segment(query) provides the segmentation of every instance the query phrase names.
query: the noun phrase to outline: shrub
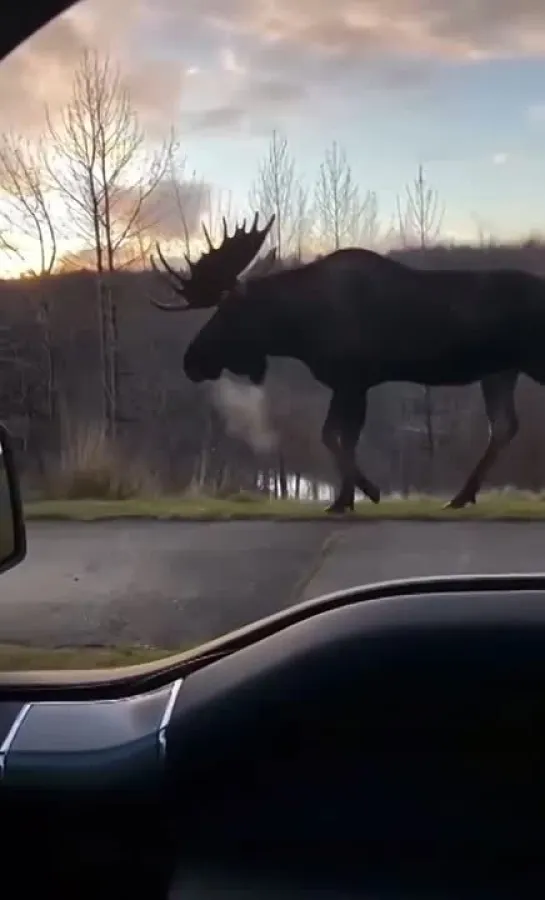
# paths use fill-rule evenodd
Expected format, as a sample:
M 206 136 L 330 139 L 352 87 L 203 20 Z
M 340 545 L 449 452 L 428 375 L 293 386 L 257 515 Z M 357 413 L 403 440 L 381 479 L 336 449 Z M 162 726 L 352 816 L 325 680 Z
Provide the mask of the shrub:
M 50 468 L 46 481 L 46 495 L 58 499 L 126 499 L 134 496 L 155 494 L 159 492 L 158 479 L 141 460 L 128 457 L 119 444 L 108 437 L 101 425 L 79 423 L 74 427 L 66 428 L 59 458 Z

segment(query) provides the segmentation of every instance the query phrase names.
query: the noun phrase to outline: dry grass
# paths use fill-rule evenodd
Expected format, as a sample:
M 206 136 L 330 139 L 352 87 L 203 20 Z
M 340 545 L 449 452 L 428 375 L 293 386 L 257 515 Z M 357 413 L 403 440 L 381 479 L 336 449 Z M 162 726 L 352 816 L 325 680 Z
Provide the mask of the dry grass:
M 119 518 L 138 518 L 191 520 L 274 519 L 308 520 L 324 518 L 324 504 L 292 500 L 271 500 L 258 493 L 245 491 L 229 496 L 207 496 L 191 490 L 180 496 L 169 496 L 162 493 L 159 477 L 132 453 L 129 459 L 122 447 L 109 439 L 100 425 L 71 423 L 66 429 L 60 459 L 50 470 L 41 497 L 25 503 L 27 519 L 54 519 L 86 521 Z M 545 518 L 545 495 L 506 489 L 481 493 L 476 505 L 463 510 L 453 511 L 443 509 L 446 498 L 417 495 L 406 497 L 395 496 L 385 497 L 378 506 L 364 500 L 357 505 L 355 514 L 343 517 L 357 521 L 363 519 L 461 520 L 484 519 L 531 520 Z
M 177 651 L 137 646 L 87 647 L 77 647 L 45 648 L 15 644 L 0 644 L 0 672 L 60 670 L 86 670 L 137 665 L 171 656 Z
M 158 479 L 142 464 L 127 459 L 120 446 L 110 439 L 100 425 L 89 424 L 66 428 L 60 458 L 47 474 L 44 496 L 51 500 L 86 500 L 95 499 L 122 501 L 139 496 L 152 496 L 159 491 Z
M 262 497 L 245 494 L 242 502 L 236 497 L 225 499 L 210 497 L 179 496 L 134 497 L 123 500 L 47 500 L 28 503 L 25 508 L 28 519 L 97 521 L 105 519 L 130 518 L 185 520 L 195 521 L 260 519 L 279 520 L 309 520 L 325 518 L 324 505 L 316 503 L 262 499 Z M 457 511 L 444 509 L 445 498 L 418 496 L 385 498 L 378 506 L 364 500 L 357 504 L 355 513 L 343 517 L 344 521 L 381 520 L 435 520 L 439 521 L 494 520 L 523 521 L 545 519 L 545 495 L 504 490 L 486 492 L 481 495 L 476 505 Z

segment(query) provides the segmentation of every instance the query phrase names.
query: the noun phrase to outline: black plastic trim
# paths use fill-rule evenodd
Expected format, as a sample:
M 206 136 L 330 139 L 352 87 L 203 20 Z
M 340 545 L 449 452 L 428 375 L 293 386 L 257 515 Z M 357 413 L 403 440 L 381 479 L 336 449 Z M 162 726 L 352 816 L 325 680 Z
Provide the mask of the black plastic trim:
M 5 426 L 0 423 L 0 440 L 10 495 L 11 511 L 14 527 L 14 553 L 5 560 L 0 562 L 0 574 L 13 568 L 25 559 L 27 551 L 26 531 L 21 493 L 11 434 Z
M 51 21 L 75 5 L 74 0 L 44 0 L 40 3 L 35 3 L 30 0 L 26 0 L 17 10 L 13 10 L 8 23 L 0 31 L 0 59 L 4 58 Z

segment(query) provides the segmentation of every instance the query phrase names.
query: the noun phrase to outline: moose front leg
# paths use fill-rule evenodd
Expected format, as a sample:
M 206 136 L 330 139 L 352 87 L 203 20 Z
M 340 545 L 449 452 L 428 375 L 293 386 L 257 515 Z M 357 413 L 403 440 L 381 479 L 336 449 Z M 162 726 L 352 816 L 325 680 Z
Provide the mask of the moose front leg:
M 489 427 L 489 440 L 485 452 L 470 475 L 463 487 L 447 505 L 447 508 L 462 508 L 469 503 L 475 504 L 477 495 L 486 474 L 497 459 L 500 452 L 512 441 L 518 430 L 518 422 L 516 413 L 514 396 L 518 373 L 507 372 L 494 375 L 482 380 L 481 385 Z
M 356 462 L 356 447 L 365 422 L 367 407 L 367 396 L 365 392 L 356 398 L 339 392 L 333 394 L 328 413 L 322 431 L 322 441 L 333 456 L 340 478 L 340 488 L 336 498 L 326 512 L 341 513 L 354 510 L 356 487 L 377 504 L 380 499 L 380 490 L 359 469 Z

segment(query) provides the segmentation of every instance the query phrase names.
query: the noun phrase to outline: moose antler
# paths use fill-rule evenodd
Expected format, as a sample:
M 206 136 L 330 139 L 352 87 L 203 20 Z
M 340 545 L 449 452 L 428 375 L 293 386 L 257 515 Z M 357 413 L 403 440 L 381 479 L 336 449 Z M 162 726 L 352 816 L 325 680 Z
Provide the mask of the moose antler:
M 202 226 L 208 249 L 196 262 L 192 262 L 188 255 L 184 255 L 189 268 L 188 274 L 175 270 L 167 263 L 157 243 L 157 254 L 165 271 L 159 270 L 152 255 L 150 259 L 153 270 L 168 281 L 170 288 L 177 294 L 183 296 L 185 304 L 165 304 L 150 298 L 153 305 L 163 310 L 183 310 L 212 307 L 218 305 L 224 292 L 232 290 L 239 276 L 253 260 L 261 248 L 273 224 L 275 216 L 271 217 L 263 229 L 258 228 L 259 213 L 256 213 L 251 227 L 247 232 L 245 219 L 240 226 L 236 225 L 234 233 L 229 236 L 226 218 L 222 218 L 223 228 L 222 242 L 218 247 L 214 246 L 205 225 Z
M 168 284 L 172 291 L 178 294 L 183 294 L 189 280 L 182 273 L 175 270 L 170 266 L 164 257 L 158 242 L 156 246 L 159 258 L 164 268 L 164 271 L 159 269 L 152 254 L 150 257 L 150 262 L 154 272 L 162 278 L 166 279 Z M 163 303 L 150 297 L 150 302 L 158 308 L 164 310 L 182 310 L 190 308 L 187 304 L 173 304 Z M 186 260 L 190 261 L 186 254 Z

